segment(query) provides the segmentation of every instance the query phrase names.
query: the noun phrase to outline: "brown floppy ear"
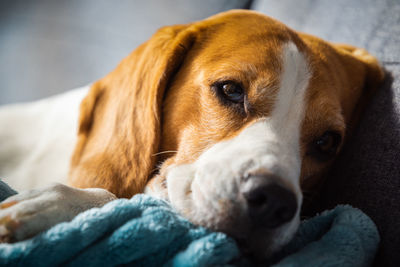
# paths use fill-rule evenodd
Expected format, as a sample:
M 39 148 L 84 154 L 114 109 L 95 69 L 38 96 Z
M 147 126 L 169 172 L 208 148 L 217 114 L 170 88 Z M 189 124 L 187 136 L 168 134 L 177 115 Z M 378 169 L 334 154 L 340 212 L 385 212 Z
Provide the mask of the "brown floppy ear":
M 383 68 L 380 65 L 377 59 L 373 56 L 366 50 L 362 48 L 360 48 L 345 44 L 334 44 L 334 46 L 339 52 L 350 55 L 352 57 L 363 63 L 363 67 L 365 70 L 365 89 L 372 90 L 376 89 L 383 80 L 385 75 Z M 355 64 L 350 64 L 348 66 L 350 69 Z
M 342 101 L 343 103 L 348 104 L 353 107 L 352 110 L 351 115 L 348 119 L 348 130 L 352 131 L 354 127 L 357 123 L 362 112 L 375 91 L 383 81 L 386 74 L 376 58 L 370 54 L 364 49 L 345 44 L 332 44 L 340 56 L 340 60 L 346 74 L 349 85 L 342 94 L 347 100 Z M 344 107 L 345 111 L 349 107 Z M 351 102 L 356 101 L 355 104 Z
M 196 37 L 196 28 L 185 25 L 178 25 L 162 28 L 155 33 L 150 40 L 140 46 L 121 62 L 115 70 L 102 79 L 93 84 L 88 94 L 81 104 L 78 139 L 71 161 L 69 182 L 72 186 L 84 188 L 89 187 L 99 187 L 107 189 L 120 197 L 129 197 L 143 190 L 149 177 L 154 170 L 156 162 L 155 154 L 158 150 L 159 145 L 161 116 L 161 107 L 165 89 L 174 74 L 178 69 Z
M 342 106 L 342 110 L 348 130 L 351 130 L 358 120 L 366 104 L 375 91 L 384 80 L 385 72 L 375 57 L 370 54 L 364 49 L 345 44 L 328 42 L 314 36 L 307 34 L 298 32 L 299 36 L 307 45 L 310 50 L 311 58 L 318 58 L 315 62 L 311 63 L 318 65 L 317 70 L 314 77 L 326 77 L 323 79 L 327 86 L 333 85 L 338 88 L 336 93 L 340 98 L 340 102 Z

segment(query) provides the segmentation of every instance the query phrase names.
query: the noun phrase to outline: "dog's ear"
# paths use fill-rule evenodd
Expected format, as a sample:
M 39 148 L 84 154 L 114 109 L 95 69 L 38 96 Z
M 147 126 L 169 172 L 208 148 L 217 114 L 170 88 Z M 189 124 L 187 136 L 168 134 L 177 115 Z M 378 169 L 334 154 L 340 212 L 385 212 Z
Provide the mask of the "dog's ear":
M 377 89 L 383 80 L 385 75 L 383 68 L 379 64 L 378 60 L 364 49 L 345 44 L 332 44 L 336 49 L 342 56 L 345 63 L 344 65 L 349 73 L 352 73 L 358 69 L 362 68 L 364 73 L 364 89 L 369 91 Z M 357 63 L 354 62 L 354 59 L 359 62 Z M 360 67 L 360 62 L 362 67 Z
M 383 81 L 385 76 L 384 70 L 380 65 L 377 59 L 364 49 L 345 44 L 332 44 L 339 56 L 343 70 L 345 71 L 345 78 L 348 82 L 346 87 L 342 90 L 342 97 L 348 99 L 341 101 L 344 103 L 350 103 L 353 108 L 351 115 L 348 119 L 348 132 L 353 130 L 359 119 L 360 115 L 368 102 Z M 349 109 L 345 107 L 344 109 Z
M 173 76 L 178 70 L 180 65 L 196 38 L 196 29 L 187 25 L 178 25 L 162 28 L 153 35 L 150 40 L 140 46 L 121 62 L 115 70 L 102 79 L 93 84 L 88 94 L 81 104 L 80 111 L 78 140 L 72 157 L 69 180 L 72 185 L 78 187 L 102 187 L 114 193 L 120 197 L 129 197 L 133 194 L 142 191 L 149 177 L 154 170 L 156 162 L 155 154 L 158 150 L 160 139 L 161 107 L 165 89 Z
M 310 50 L 311 58 L 316 58 L 316 60 L 312 60 L 312 64 L 317 66 L 317 72 L 314 76 L 316 79 L 321 78 L 326 85 L 335 87 L 335 94 L 340 97 L 340 102 L 342 105 L 342 113 L 349 128 L 353 128 L 366 104 L 375 91 L 384 80 L 385 73 L 378 60 L 364 49 L 345 44 L 328 42 L 314 36 L 303 33 L 298 33 L 300 37 Z

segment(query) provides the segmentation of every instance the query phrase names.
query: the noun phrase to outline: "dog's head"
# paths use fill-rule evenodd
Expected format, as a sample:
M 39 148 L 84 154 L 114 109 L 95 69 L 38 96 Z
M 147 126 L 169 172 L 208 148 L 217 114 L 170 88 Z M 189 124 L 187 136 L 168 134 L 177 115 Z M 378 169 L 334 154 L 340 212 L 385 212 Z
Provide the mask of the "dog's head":
M 93 85 L 89 94 L 82 103 L 78 142 L 71 163 L 71 180 L 74 185 L 82 187 L 103 187 L 118 195 L 127 197 L 142 191 L 147 183 L 146 192 L 168 199 L 178 211 L 195 223 L 227 233 L 245 243 L 249 251 L 260 256 L 269 255 L 290 240 L 297 228 L 303 190 L 312 190 L 340 150 L 361 109 L 363 101 L 383 78 L 383 73 L 376 60 L 364 50 L 345 45 L 332 44 L 311 36 L 298 33 L 270 18 L 252 11 L 229 11 L 199 22 L 162 28 L 150 40 L 139 47 L 110 74 Z

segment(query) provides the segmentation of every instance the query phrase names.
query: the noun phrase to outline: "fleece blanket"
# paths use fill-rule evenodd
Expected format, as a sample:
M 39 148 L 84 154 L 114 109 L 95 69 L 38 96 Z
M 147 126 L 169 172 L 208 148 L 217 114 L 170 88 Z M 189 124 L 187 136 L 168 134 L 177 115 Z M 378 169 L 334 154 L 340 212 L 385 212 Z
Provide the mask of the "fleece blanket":
M 145 195 L 136 195 L 130 199 L 119 199 L 109 203 L 101 208 L 95 208 L 82 213 L 69 222 L 61 223 L 31 239 L 13 244 L 0 244 L 0 266 L 53 266 L 57 265 L 74 266 L 110 266 L 121 265 L 144 266 L 251 266 L 251 262 L 242 256 L 234 240 L 222 233 L 214 232 L 194 225 L 176 213 L 167 202 Z M 274 266 L 367 266 L 372 263 L 379 241 L 377 229 L 371 219 L 358 209 L 347 206 L 339 206 L 301 223 L 298 233 L 285 248 L 267 263 Z M 0 180 L 0 195 L 0 199 L 4 199 L 4 193 L 13 194 Z

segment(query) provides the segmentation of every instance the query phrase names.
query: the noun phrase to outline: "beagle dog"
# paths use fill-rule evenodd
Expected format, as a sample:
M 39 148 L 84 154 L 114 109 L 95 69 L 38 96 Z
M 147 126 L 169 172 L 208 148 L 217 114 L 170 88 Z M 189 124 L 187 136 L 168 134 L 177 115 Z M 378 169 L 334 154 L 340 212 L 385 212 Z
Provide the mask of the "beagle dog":
M 45 188 L 22 192 L 4 201 L 0 210 L 0 235 L 2 240 L 11 242 L 25 239 L 59 222 L 70 220 L 78 213 L 93 207 L 98 207 L 116 198 L 127 197 L 143 192 L 169 201 L 175 209 L 193 223 L 226 233 L 238 240 L 245 250 L 259 257 L 266 257 L 277 251 L 291 239 L 297 229 L 304 192 L 311 192 L 317 188 L 354 126 L 365 102 L 385 76 L 377 60 L 365 50 L 348 45 L 330 43 L 310 35 L 294 31 L 276 20 L 254 11 L 235 10 L 215 15 L 207 19 L 189 24 L 163 27 L 122 61 L 115 70 L 91 86 L 38 102 L 4 107 L 0 111 L 1 131 L 0 174 L 7 182 L 19 190 L 31 188 L 52 181 L 62 182 Z

